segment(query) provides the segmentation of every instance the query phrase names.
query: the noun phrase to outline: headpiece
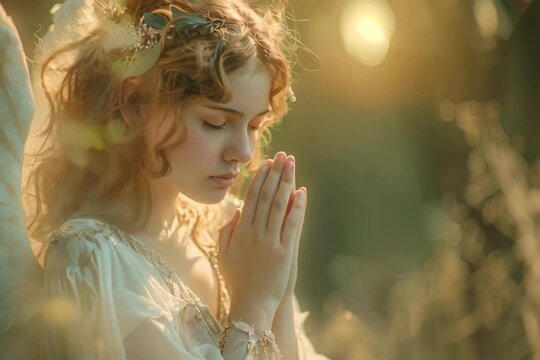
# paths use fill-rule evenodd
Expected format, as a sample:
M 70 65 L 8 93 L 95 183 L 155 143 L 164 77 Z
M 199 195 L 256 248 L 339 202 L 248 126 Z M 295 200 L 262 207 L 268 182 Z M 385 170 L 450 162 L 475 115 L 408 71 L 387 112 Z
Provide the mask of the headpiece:
M 169 11 L 160 8 L 149 13 L 145 11 L 139 22 L 138 29 L 140 41 L 139 48 L 145 48 L 155 46 L 162 38 L 169 39 L 175 36 L 182 36 L 186 37 L 211 35 L 218 29 L 224 25 L 223 19 L 210 19 L 205 17 L 200 14 L 191 14 L 176 5 L 169 5 Z
M 192 13 L 172 3 L 167 9 L 159 8 L 149 12 L 145 12 L 135 26 L 130 16 L 126 14 L 126 8 L 113 5 L 113 9 L 101 8 L 101 25 L 107 32 L 102 42 L 103 48 L 112 55 L 113 63 L 113 69 L 119 72 L 123 77 L 138 76 L 149 70 L 157 61 L 165 46 L 165 41 L 175 37 L 187 39 L 197 37 L 213 36 L 216 32 L 223 38 L 222 28 L 226 25 L 223 19 L 215 19 L 196 13 Z M 292 102 L 297 101 L 290 87 L 288 93 L 288 99 Z M 111 20 L 111 14 L 116 13 L 115 20 Z
M 106 31 L 101 41 L 103 49 L 111 56 L 115 69 L 125 76 L 137 76 L 147 71 L 156 63 L 165 45 L 165 41 L 174 37 L 187 38 L 208 36 L 213 34 L 224 25 L 223 19 L 212 19 L 196 13 L 190 13 L 177 5 L 169 5 L 168 9 L 159 8 L 150 12 L 145 12 L 135 26 L 130 16 L 126 14 L 126 8 L 113 7 L 97 9 L 97 13 L 101 28 Z

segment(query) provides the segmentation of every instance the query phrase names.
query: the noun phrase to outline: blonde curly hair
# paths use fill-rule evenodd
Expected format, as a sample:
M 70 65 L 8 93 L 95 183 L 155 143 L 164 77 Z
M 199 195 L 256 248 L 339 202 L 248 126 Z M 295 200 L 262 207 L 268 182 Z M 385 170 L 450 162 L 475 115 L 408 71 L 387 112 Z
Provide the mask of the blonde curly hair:
M 78 39 L 64 44 L 44 57 L 38 76 L 51 110 L 42 134 L 51 144 L 33 155 L 34 163 L 26 182 L 23 195 L 31 198 L 35 205 L 28 226 L 30 236 L 45 248 L 48 235 L 74 214 L 85 214 L 88 203 L 117 196 L 128 187 L 134 189 L 137 201 L 136 218 L 129 219 L 104 209 L 88 215 L 100 218 L 126 231 L 136 231 L 144 228 L 149 218 L 152 205 L 149 187 L 150 179 L 166 176 L 171 169 L 164 152 L 182 142 L 168 143 L 172 136 L 182 130 L 182 121 L 172 122 L 164 137 L 151 149 L 144 140 L 145 119 L 140 114 L 140 107 L 152 105 L 173 106 L 179 116 L 192 99 L 201 97 L 220 102 L 227 102 L 231 93 L 226 76 L 255 58 L 269 70 L 272 77 L 270 94 L 271 114 L 261 126 L 261 136 L 250 162 L 233 192 L 238 194 L 244 181 L 260 163 L 264 155 L 263 150 L 270 140 L 270 128 L 284 117 L 288 110 L 287 100 L 291 83 L 291 67 L 294 39 L 286 24 L 286 3 L 281 1 L 265 6 L 257 6 L 242 0 L 125 0 L 124 7 L 116 8 L 117 1 L 101 1 L 93 5 L 102 7 L 102 14 L 108 14 L 107 21 L 118 24 L 127 22 L 136 26 L 144 13 L 177 6 L 191 13 L 222 21 L 219 31 L 206 36 L 168 37 L 163 43 L 159 57 L 149 70 L 140 75 L 142 79 L 139 88 L 128 96 L 123 93 L 123 84 L 127 80 L 118 69 L 118 52 L 107 50 L 103 42 L 110 34 L 103 21 L 86 24 Z M 145 162 L 148 152 L 156 157 L 161 165 L 160 169 L 153 169 Z M 208 211 L 199 207 L 198 216 Z M 220 222 L 213 217 L 215 226 Z

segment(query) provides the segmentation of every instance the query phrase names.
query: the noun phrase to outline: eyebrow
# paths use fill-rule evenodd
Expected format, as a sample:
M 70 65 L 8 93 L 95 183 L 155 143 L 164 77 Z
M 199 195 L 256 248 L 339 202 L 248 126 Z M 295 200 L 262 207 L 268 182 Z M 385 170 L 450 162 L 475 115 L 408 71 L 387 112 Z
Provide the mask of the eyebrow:
M 238 117 L 243 117 L 245 114 L 243 112 L 230 108 L 220 106 L 210 105 L 206 105 L 206 107 L 216 110 L 219 110 L 224 112 L 229 113 Z M 257 117 L 266 114 L 270 112 L 270 108 L 261 112 L 254 117 Z

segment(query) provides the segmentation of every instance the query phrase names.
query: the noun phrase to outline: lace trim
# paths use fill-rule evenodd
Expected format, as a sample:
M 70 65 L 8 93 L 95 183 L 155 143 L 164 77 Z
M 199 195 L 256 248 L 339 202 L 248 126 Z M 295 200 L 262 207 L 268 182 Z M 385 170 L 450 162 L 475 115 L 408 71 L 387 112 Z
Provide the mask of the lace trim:
M 196 308 L 198 318 L 202 317 L 210 329 L 215 332 L 222 332 L 221 324 L 211 315 L 207 305 L 203 304 L 198 296 L 188 287 L 183 283 L 176 273 L 169 268 L 158 253 L 147 247 L 141 242 L 130 235 L 111 225 L 112 228 L 116 234 L 136 252 L 144 256 L 158 271 L 163 278 L 171 293 L 175 296 L 180 297 Z
M 249 359 L 251 360 L 262 359 L 260 358 L 267 360 L 280 360 L 284 358 L 279 348 L 274 333 L 270 330 L 264 330 L 261 335 L 257 334 L 254 327 L 241 320 L 236 320 L 227 325 L 223 332 L 223 336 L 220 342 L 220 351 L 223 353 L 229 333 L 232 328 L 239 330 L 239 331 L 248 335 L 248 351 Z
M 162 277 L 172 295 L 182 299 L 196 310 L 195 318 L 198 320 L 203 319 L 208 329 L 216 333 L 222 333 L 222 326 L 212 315 L 207 305 L 203 304 L 200 299 L 190 288 L 186 286 L 176 274 L 167 266 L 158 253 L 148 248 L 141 242 L 119 229 L 115 226 L 90 217 L 81 216 L 76 218 L 72 218 L 68 221 L 79 219 L 88 219 L 100 224 L 97 228 L 92 227 L 86 228 L 81 231 L 76 231 L 70 223 L 65 223 L 49 237 L 49 248 L 64 240 L 67 240 L 74 237 L 79 233 L 85 236 L 86 239 L 91 240 L 104 233 L 103 230 L 107 229 L 113 233 L 109 240 L 116 246 L 119 238 L 121 243 L 146 259 Z
M 78 233 L 84 235 L 86 239 L 91 240 L 99 235 L 103 235 L 103 229 L 109 229 L 115 236 L 110 237 L 110 241 L 116 246 L 120 242 L 145 258 L 161 275 L 172 294 L 185 300 L 187 304 L 192 306 L 197 312 L 195 316 L 198 320 L 203 319 L 208 329 L 223 335 L 218 345 L 222 352 L 231 327 L 248 335 L 247 343 L 249 359 L 253 360 L 262 359 L 270 360 L 283 359 L 273 332 L 269 330 L 263 331 L 262 335 L 257 334 L 252 326 L 240 320 L 235 320 L 223 329 L 220 324 L 211 314 L 207 306 L 201 302 L 199 297 L 181 281 L 179 277 L 167 266 L 158 253 L 148 248 L 141 242 L 113 225 L 89 217 L 87 218 L 100 224 L 97 228 L 90 227 L 77 232 L 70 223 L 65 223 L 49 237 L 49 248 L 61 242 L 76 237 Z

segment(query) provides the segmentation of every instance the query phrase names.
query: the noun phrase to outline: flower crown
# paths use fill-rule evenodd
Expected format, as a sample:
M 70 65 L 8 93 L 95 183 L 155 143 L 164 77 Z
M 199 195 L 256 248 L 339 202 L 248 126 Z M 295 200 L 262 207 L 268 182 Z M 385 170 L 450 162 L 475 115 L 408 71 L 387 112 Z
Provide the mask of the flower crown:
M 110 55 L 113 62 L 113 69 L 123 77 L 135 76 L 140 75 L 150 69 L 157 61 L 165 45 L 165 40 L 175 37 L 182 37 L 187 38 L 208 36 L 213 34 L 225 25 L 222 19 L 211 19 L 196 13 L 190 13 L 176 5 L 169 5 L 168 9 L 160 8 L 143 14 L 135 26 L 132 22 L 131 17 L 127 15 L 125 7 L 105 6 L 101 3 L 102 7 L 97 9 L 96 15 L 105 34 L 101 41 L 103 50 Z
M 160 38 L 165 38 L 170 39 L 176 34 L 183 36 L 205 36 L 213 34 L 216 30 L 222 27 L 225 22 L 221 19 L 210 19 L 205 17 L 200 14 L 191 14 L 176 5 L 169 5 L 169 12 L 164 9 L 157 9 L 151 12 L 145 12 L 141 18 L 139 26 L 142 42 L 139 47 L 150 47 L 156 45 Z
M 122 77 L 137 76 L 149 70 L 158 60 L 165 45 L 165 40 L 171 39 L 176 36 L 186 38 L 210 36 L 217 32 L 222 36 L 221 28 L 225 25 L 225 21 L 221 19 L 213 19 L 197 13 L 190 13 L 177 5 L 171 4 L 168 9 L 159 8 L 152 11 L 143 13 L 137 25 L 121 25 L 114 21 L 113 30 L 109 34 L 109 41 L 105 41 L 104 49 L 121 54 L 113 62 L 113 69 L 120 73 Z M 296 101 L 293 91 L 289 87 L 288 92 L 288 99 L 292 102 Z M 125 8 L 116 10 L 125 15 Z M 122 15 L 118 17 L 122 19 Z

